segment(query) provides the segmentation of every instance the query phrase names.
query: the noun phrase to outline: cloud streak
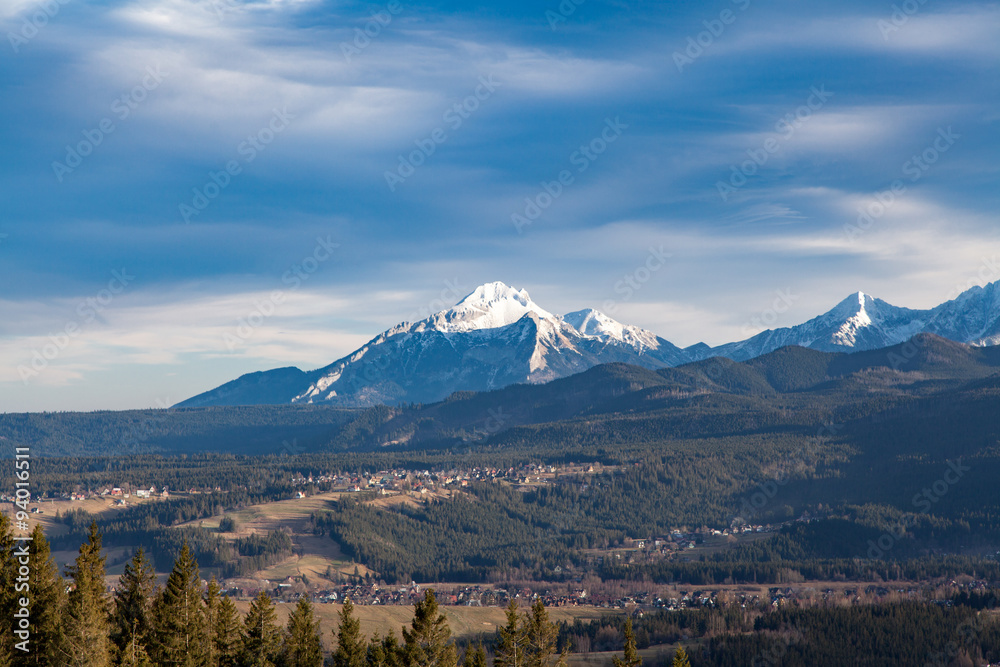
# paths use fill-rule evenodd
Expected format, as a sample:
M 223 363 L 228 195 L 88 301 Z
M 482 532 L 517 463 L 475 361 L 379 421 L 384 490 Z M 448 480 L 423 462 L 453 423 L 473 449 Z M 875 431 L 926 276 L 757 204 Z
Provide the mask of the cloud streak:
M 618 300 L 617 319 L 643 326 L 680 345 L 727 342 L 784 288 L 800 297 L 777 325 L 803 322 L 859 288 L 899 305 L 923 307 L 940 302 L 997 247 L 997 179 L 1000 9 L 976 3 L 931 6 L 895 18 L 861 2 L 752 4 L 680 73 L 670 55 L 732 3 L 670 7 L 588 2 L 553 28 L 537 3 L 400 5 L 357 53 L 344 51 L 388 4 L 366 6 L 320 0 L 237 2 L 226 0 L 69 0 L 16 52 L 6 41 L 0 74 L 0 183 L 0 361 L 0 405 L 9 410 L 153 405 L 167 392 L 178 400 L 245 372 L 290 364 L 311 367 L 327 364 L 399 320 L 462 297 L 451 287 L 500 280 L 529 289 L 537 302 L 558 313 Z M 25 387 L 16 370 L 76 316 L 79 301 L 98 293 L 122 266 L 137 278 Z M 231 351 L 224 336 L 282 284 L 283 274 L 308 255 L 320 235 L 333 237 L 342 249 Z M 609 117 L 629 127 L 568 184 L 523 235 L 509 219 L 565 169 L 576 169 L 571 157 L 596 137 Z M 500 84 L 396 191 L 387 189 L 384 174 L 445 123 L 443 114 L 473 94 L 482 76 Z M 633 297 L 623 302 L 614 285 L 662 245 L 672 256 Z M 853 243 L 843 230 L 898 178 L 907 190 Z M 185 221 L 177 211 L 234 159 L 242 169 L 203 210 Z M 107 117 L 115 127 L 61 182 L 52 169 Z M 716 185 L 777 135 L 779 147 L 725 200 Z M 949 126 L 962 137 L 913 182 L 905 167 Z M 266 127 L 276 108 L 295 117 L 251 162 L 239 147 Z M 13 0 L 0 8 L 0 34 L 17 34 L 43 4 Z M 822 86 L 835 94 L 784 138 L 779 124 Z M 151 67 L 169 74 L 120 120 L 112 106 L 140 86 Z

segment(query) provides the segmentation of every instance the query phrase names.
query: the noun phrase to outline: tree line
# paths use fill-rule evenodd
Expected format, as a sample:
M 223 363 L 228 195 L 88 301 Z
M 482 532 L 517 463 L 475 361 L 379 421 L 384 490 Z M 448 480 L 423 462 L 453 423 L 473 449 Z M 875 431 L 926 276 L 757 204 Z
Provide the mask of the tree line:
M 274 602 L 266 592 L 260 592 L 242 617 L 232 599 L 223 593 L 214 577 L 204 585 L 195 556 L 184 542 L 164 586 L 157 588 L 155 570 L 141 546 L 126 565 L 113 594 L 108 593 L 101 535 L 96 523 L 91 523 L 86 540 L 63 579 L 55 563 L 48 540 L 37 524 L 25 549 L 28 555 L 20 559 L 9 518 L 0 512 L 0 666 L 119 667 L 321 667 L 326 663 L 338 667 L 458 667 L 458 648 L 432 589 L 415 605 L 411 627 L 402 629 L 402 641 L 392 633 L 364 638 L 350 600 L 343 602 L 331 660 L 325 661 L 321 627 L 308 596 L 301 596 L 283 628 L 279 626 Z M 565 667 L 566 649 L 558 650 L 559 628 L 539 599 L 523 615 L 513 599 L 506 610 L 506 623 L 488 652 L 495 667 Z M 616 659 L 615 667 L 641 667 L 630 623 L 627 627 L 624 658 Z M 465 650 L 462 667 L 489 667 L 487 651 L 482 642 Z

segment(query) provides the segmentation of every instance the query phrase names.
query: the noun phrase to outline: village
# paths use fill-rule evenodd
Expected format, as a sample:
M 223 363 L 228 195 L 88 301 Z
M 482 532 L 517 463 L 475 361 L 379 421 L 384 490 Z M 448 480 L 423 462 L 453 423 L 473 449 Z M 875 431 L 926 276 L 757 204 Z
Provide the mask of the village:
M 255 589 L 231 588 L 226 592 L 238 599 L 250 599 L 264 589 L 276 600 L 291 604 L 305 594 L 318 604 L 339 604 L 349 599 L 353 604 L 363 606 L 412 605 L 422 597 L 427 589 L 434 589 L 439 604 L 450 606 L 483 607 L 504 607 L 513 599 L 530 603 L 540 599 L 549 608 L 584 606 L 612 610 L 624 610 L 638 617 L 651 610 L 677 611 L 687 609 L 737 607 L 748 608 L 825 605 L 836 604 L 858 605 L 897 600 L 923 600 L 936 593 L 925 586 L 912 585 L 904 587 L 873 584 L 861 585 L 857 584 L 823 585 L 811 584 L 762 587 L 758 589 L 735 590 L 731 588 L 679 587 L 664 587 L 662 592 L 639 592 L 628 595 L 594 593 L 581 586 L 571 586 L 559 591 L 543 587 L 516 587 L 506 588 L 444 584 L 418 584 L 414 582 L 407 586 L 397 587 L 374 584 L 346 584 L 325 590 L 307 591 L 298 583 L 283 582 L 268 588 Z M 983 593 L 989 589 L 989 583 L 983 580 L 971 579 L 960 583 L 954 580 L 941 587 L 949 596 L 958 592 Z M 941 596 L 939 604 L 950 607 L 951 600 Z

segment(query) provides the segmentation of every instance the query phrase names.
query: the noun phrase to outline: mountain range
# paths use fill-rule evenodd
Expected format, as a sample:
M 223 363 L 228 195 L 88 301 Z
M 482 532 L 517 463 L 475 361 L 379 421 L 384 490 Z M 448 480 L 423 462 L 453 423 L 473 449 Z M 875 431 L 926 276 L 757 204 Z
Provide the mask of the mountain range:
M 570 376 L 601 364 L 622 363 L 654 369 L 682 366 L 717 356 L 743 362 L 791 345 L 826 352 L 858 352 L 895 346 L 923 333 L 978 347 L 1000 344 L 1000 284 L 1000 280 L 984 287 L 973 287 L 952 300 L 926 311 L 897 307 L 862 292 L 850 295 L 827 313 L 796 326 L 766 331 L 745 340 L 712 347 L 702 343 L 683 349 L 647 330 L 618 322 L 593 308 L 557 316 L 537 305 L 526 292 L 497 281 L 480 286 L 454 306 L 414 323 L 404 322 L 382 333 L 357 350 L 327 366 L 309 372 L 292 367 L 248 374 L 180 403 L 177 407 L 311 403 L 345 406 L 434 402 L 461 391 L 488 391 L 519 383 L 538 384 Z

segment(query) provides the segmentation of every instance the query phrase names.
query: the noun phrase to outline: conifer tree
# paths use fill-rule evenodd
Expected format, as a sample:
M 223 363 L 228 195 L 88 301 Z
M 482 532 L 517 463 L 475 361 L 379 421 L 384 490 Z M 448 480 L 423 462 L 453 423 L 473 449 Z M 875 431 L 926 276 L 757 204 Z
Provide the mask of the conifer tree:
M 153 665 L 141 640 L 141 635 L 137 627 L 135 631 L 129 634 L 129 640 L 127 644 L 118 651 L 118 658 L 116 664 L 120 667 L 152 667 Z
M 411 629 L 403 628 L 404 648 L 404 667 L 457 667 L 457 656 L 454 644 L 449 641 L 451 632 L 444 614 L 440 613 L 433 590 L 428 590 L 423 600 L 416 602 Z
M 280 651 L 280 631 L 276 622 L 276 613 L 273 602 L 266 592 L 262 591 L 252 602 L 245 618 L 242 639 L 241 664 L 247 667 L 274 667 Z
M 204 599 L 204 628 L 203 639 L 204 645 L 202 652 L 204 663 L 207 667 L 217 667 L 218 661 L 214 640 L 215 636 L 214 631 L 220 603 L 220 588 L 214 574 L 206 589 Z
M 151 603 L 155 582 L 155 570 L 140 546 L 135 552 L 131 560 L 126 564 L 114 597 L 114 612 L 112 617 L 111 638 L 119 654 L 123 653 L 128 645 L 131 655 L 129 664 L 135 664 L 140 647 L 144 654 L 147 649 L 152 620 Z
M 242 643 L 240 616 L 234 602 L 227 596 L 222 596 L 219 604 L 211 634 L 218 667 L 237 667 Z
M 202 664 L 205 632 L 202 605 L 202 589 L 198 565 L 185 540 L 164 588 L 157 597 L 153 605 L 152 616 L 153 620 L 149 653 L 155 664 L 166 667 L 191 667 Z
M 505 627 L 501 628 L 499 641 L 495 649 L 494 667 L 523 667 L 525 659 L 525 648 L 526 640 L 524 627 L 518 612 L 518 602 L 512 598 L 505 610 L 507 621 Z
M 65 583 L 51 554 L 50 545 L 40 525 L 36 524 L 33 530 L 29 547 L 29 556 L 31 565 L 30 586 L 27 596 L 30 601 L 31 619 L 31 653 L 19 664 L 38 665 L 46 665 L 57 664 L 59 657 L 63 639 L 62 619 L 66 606 Z
M 366 667 L 386 667 L 386 661 L 384 648 L 382 642 L 382 640 L 377 631 L 370 637 L 366 650 L 366 657 L 365 661 Z
M 631 617 L 626 620 L 624 631 L 624 654 L 622 658 L 615 656 L 613 660 L 614 667 L 641 667 L 642 661 L 637 650 Z
M 73 590 L 69 594 L 65 619 L 65 638 L 60 663 L 72 667 L 106 667 L 111 664 L 109 602 L 106 591 L 105 574 L 105 558 L 101 555 L 102 538 L 95 521 L 90 524 L 87 542 L 81 545 L 78 556 L 74 564 L 67 569 L 72 581 Z
M 538 599 L 533 604 L 524 621 L 524 629 L 526 641 L 525 659 L 522 664 L 526 667 L 549 667 L 553 662 L 553 657 L 556 653 L 556 647 L 558 635 L 558 625 L 549 621 L 547 611 L 542 600 Z M 563 665 L 565 661 L 565 654 L 560 654 L 555 664 Z
M 345 599 L 340 614 L 340 620 L 337 635 L 337 647 L 332 656 L 334 667 L 363 667 L 366 660 L 366 647 L 360 631 L 360 622 L 353 616 L 353 604 L 349 599 Z
M 691 665 L 687 654 L 683 646 L 679 646 L 676 651 L 672 663 L 672 667 L 691 667 Z
M 370 639 L 366 652 L 366 667 L 401 667 L 401 648 L 394 634 L 390 633 L 384 637 L 380 637 L 376 632 Z
M 487 667 L 487 661 L 485 651 L 481 642 L 475 647 L 469 647 L 466 651 L 463 662 L 463 667 Z
M 281 653 L 281 667 L 323 667 L 323 654 L 321 642 L 319 625 L 315 618 L 312 605 L 306 596 L 301 596 L 288 620 Z

